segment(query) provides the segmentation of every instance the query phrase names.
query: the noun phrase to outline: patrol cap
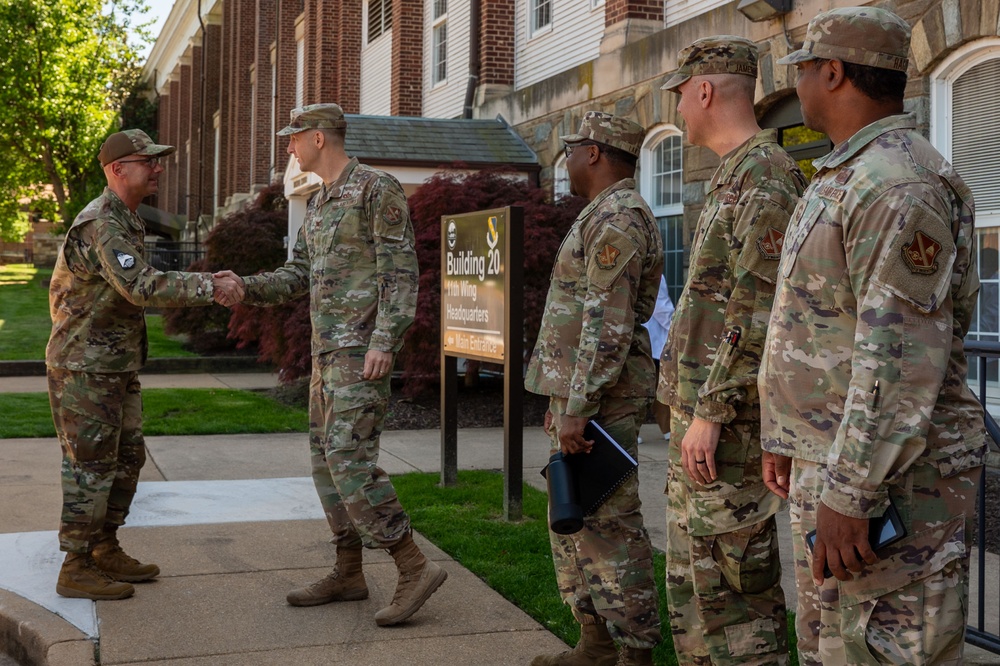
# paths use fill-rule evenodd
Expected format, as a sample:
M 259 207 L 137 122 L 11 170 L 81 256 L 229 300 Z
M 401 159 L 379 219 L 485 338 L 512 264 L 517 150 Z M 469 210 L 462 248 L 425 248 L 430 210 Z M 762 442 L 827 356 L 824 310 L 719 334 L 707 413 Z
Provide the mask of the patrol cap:
M 290 124 L 276 134 L 280 136 L 285 136 L 311 129 L 337 129 L 346 128 L 347 125 L 342 108 L 337 104 L 333 103 L 323 103 L 310 105 L 293 109 L 290 113 Z
M 804 43 L 801 48 L 778 60 L 778 64 L 793 64 L 819 58 L 826 59 L 836 59 L 846 62 L 904 72 L 907 68 L 911 28 L 904 20 L 892 12 L 876 7 L 845 7 L 820 13 L 809 22 Z
M 685 82 L 694 76 L 725 73 L 743 75 L 756 78 L 758 70 L 758 49 L 755 43 L 745 38 L 732 35 L 718 35 L 697 40 L 678 53 L 679 67 L 661 88 L 675 92 Z
M 110 163 L 127 156 L 133 155 L 148 156 L 168 155 L 176 151 L 174 146 L 155 144 L 149 136 L 141 130 L 131 129 L 114 133 L 105 140 L 100 149 L 98 157 L 102 167 L 106 166 Z
M 561 141 L 572 144 L 590 140 L 620 149 L 638 158 L 646 131 L 642 126 L 628 119 L 597 111 L 589 111 L 584 114 L 578 133 L 560 136 Z

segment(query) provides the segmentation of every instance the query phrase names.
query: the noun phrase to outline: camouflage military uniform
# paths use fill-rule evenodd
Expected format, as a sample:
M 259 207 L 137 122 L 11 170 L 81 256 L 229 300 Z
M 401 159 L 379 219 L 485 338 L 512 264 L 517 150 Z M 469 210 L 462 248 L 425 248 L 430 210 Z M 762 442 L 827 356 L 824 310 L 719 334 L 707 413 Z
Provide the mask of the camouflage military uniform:
M 64 241 L 51 279 L 50 310 L 53 328 L 46 352 L 49 393 L 54 422 L 63 452 L 62 473 L 63 507 L 60 534 L 61 550 L 88 554 L 106 526 L 117 528 L 125 522 L 146 454 L 142 432 L 141 396 L 138 372 L 148 357 L 144 307 L 211 304 L 213 291 L 211 273 L 160 272 L 144 262 L 144 223 L 108 188 L 78 215 Z
M 675 646 L 681 664 L 778 663 L 786 659 L 785 603 L 781 588 L 775 518 L 782 501 L 767 490 L 762 481 L 757 376 L 781 249 L 788 219 L 805 184 L 797 165 L 776 142 L 775 130 L 764 130 L 726 156 L 713 177 L 692 246 L 688 281 L 678 303 L 661 360 L 658 399 L 672 407 L 671 441 L 669 446 L 667 584 Z M 681 464 L 681 444 L 693 417 L 724 424 L 715 457 L 718 478 L 704 487 L 691 480 Z
M 787 237 L 761 375 L 764 448 L 792 459 L 791 502 L 799 600 L 797 621 L 800 661 L 804 664 L 870 664 L 874 654 L 881 663 L 961 663 L 967 596 L 969 552 L 977 484 L 985 451 L 982 410 L 967 386 L 963 344 L 979 287 L 975 264 L 972 194 L 949 165 L 916 130 L 912 117 L 891 115 L 864 128 L 816 163 L 819 170 L 796 212 Z M 842 514 L 864 519 L 882 515 L 890 499 L 902 516 L 908 537 L 878 553 L 881 559 L 844 584 L 831 578 L 819 589 L 813 583 L 803 535 L 814 528 L 819 501 Z
M 413 320 L 416 306 L 418 267 L 414 247 L 414 236 L 402 187 L 389 175 L 359 163 L 355 157 L 348 164 L 337 181 L 322 188 L 311 200 L 290 261 L 273 273 L 245 277 L 246 304 L 276 304 L 309 293 L 311 302 L 313 371 L 310 392 L 310 443 L 313 479 L 338 546 L 388 548 L 409 532 L 409 519 L 399 503 L 387 474 L 377 466 L 379 437 L 384 423 L 390 388 L 390 377 L 363 379 L 364 356 L 369 349 L 395 353 L 402 347 L 402 336 Z
M 557 434 L 563 415 L 595 417 L 625 449 L 636 456 L 638 431 L 654 393 L 655 372 L 650 353 L 648 332 L 639 323 L 648 320 L 654 308 L 663 262 L 662 242 L 652 214 L 635 189 L 634 179 L 623 179 L 597 195 L 580 214 L 563 242 L 555 262 L 543 320 L 525 380 L 527 390 L 551 397 L 553 452 L 559 449 Z M 660 642 L 657 592 L 653 578 L 651 545 L 642 518 L 636 477 L 618 490 L 594 515 L 585 517 L 583 531 L 566 536 L 550 532 L 558 585 L 562 596 L 580 624 L 608 623 L 613 638 L 631 647 L 651 648 Z

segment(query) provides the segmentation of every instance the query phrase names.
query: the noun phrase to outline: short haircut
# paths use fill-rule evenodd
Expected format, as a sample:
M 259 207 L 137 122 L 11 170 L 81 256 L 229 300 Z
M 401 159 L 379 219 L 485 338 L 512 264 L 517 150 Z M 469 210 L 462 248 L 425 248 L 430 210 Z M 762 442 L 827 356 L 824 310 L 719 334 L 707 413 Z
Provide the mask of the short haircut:
M 638 161 L 638 157 L 621 149 L 602 143 L 597 143 L 601 153 L 611 162 L 613 166 L 618 166 L 635 169 Z
M 841 61 L 844 67 L 845 78 L 860 92 L 874 101 L 883 103 L 894 102 L 902 102 L 908 77 L 905 72 Z M 815 59 L 811 61 L 813 67 L 817 67 L 830 59 Z
M 343 127 L 341 128 L 328 128 L 318 129 L 326 136 L 327 140 L 333 141 L 340 146 L 345 146 L 347 127 Z
M 871 99 L 880 102 L 897 102 L 903 100 L 907 81 L 907 72 L 875 67 L 853 63 L 844 62 L 844 70 L 846 78 L 861 92 Z
M 747 99 L 752 105 L 756 91 L 756 78 L 744 75 L 728 73 L 721 73 L 719 74 L 703 75 L 703 78 L 711 83 L 718 93 L 721 93 L 724 98 L 729 99 L 740 97 Z

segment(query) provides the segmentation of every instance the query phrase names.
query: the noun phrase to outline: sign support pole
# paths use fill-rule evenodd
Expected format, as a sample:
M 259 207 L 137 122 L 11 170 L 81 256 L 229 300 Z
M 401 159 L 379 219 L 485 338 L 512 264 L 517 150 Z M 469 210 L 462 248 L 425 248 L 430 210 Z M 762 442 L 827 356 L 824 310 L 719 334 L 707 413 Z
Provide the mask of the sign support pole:
M 504 514 L 507 521 L 516 521 L 522 519 L 523 497 L 523 408 L 524 383 L 523 378 L 524 341 L 523 284 L 523 251 L 524 245 L 523 208 L 511 206 L 506 226 L 505 243 L 506 274 L 505 279 L 505 299 L 506 313 L 504 329 L 504 394 Z

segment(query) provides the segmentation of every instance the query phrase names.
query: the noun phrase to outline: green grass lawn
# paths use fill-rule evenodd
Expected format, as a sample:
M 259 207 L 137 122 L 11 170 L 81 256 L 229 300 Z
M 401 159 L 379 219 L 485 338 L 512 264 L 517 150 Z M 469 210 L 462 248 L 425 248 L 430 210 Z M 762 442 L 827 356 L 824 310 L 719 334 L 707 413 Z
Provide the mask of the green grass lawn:
M 47 281 L 51 277 L 52 269 L 40 269 L 24 264 L 0 265 L 0 360 L 43 360 L 51 326 L 49 314 Z M 150 349 L 149 355 L 156 358 L 190 356 L 197 355 L 182 348 L 183 338 L 167 336 L 163 330 L 162 316 L 149 314 L 146 318 Z
M 306 432 L 309 418 L 305 409 L 289 407 L 262 395 L 248 391 L 207 389 L 149 389 L 143 391 L 144 434 L 151 436 L 160 435 L 196 435 L 285 432 Z M 5 415 L 0 421 L 0 438 L 55 437 L 47 393 L 0 393 L 0 414 Z
M 393 477 L 393 483 L 415 529 L 568 644 L 575 645 L 579 638 L 579 630 L 567 606 L 562 603 L 557 590 L 546 523 L 546 494 L 526 485 L 523 490 L 523 520 L 513 523 L 503 520 L 503 477 L 499 473 L 480 471 L 460 471 L 456 487 L 440 487 L 438 474 L 410 474 Z M 658 552 L 654 557 L 655 577 L 659 592 L 664 641 L 654 652 L 654 664 L 661 665 L 676 665 L 666 612 L 664 555 Z M 792 648 L 791 665 L 798 666 L 797 656 L 794 652 L 793 615 L 789 613 L 789 635 Z

